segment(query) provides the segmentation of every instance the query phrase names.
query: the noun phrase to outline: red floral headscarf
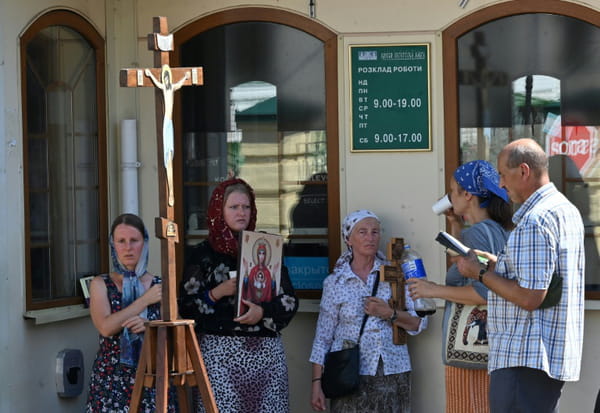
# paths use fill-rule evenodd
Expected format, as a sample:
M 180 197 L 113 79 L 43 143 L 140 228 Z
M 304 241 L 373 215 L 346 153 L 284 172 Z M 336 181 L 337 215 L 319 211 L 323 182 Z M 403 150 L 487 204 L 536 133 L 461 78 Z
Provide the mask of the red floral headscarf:
M 207 217 L 207 223 L 209 232 L 208 239 L 211 246 L 215 251 L 236 257 L 238 253 L 238 242 L 236 236 L 224 221 L 223 210 L 225 201 L 224 196 L 227 187 L 236 184 L 242 184 L 247 188 L 250 200 L 251 210 L 250 220 L 246 230 L 250 231 L 254 231 L 256 223 L 257 212 L 254 192 L 251 186 L 243 180 L 238 178 L 234 178 L 224 181 L 216 187 L 212 194 L 210 199 Z

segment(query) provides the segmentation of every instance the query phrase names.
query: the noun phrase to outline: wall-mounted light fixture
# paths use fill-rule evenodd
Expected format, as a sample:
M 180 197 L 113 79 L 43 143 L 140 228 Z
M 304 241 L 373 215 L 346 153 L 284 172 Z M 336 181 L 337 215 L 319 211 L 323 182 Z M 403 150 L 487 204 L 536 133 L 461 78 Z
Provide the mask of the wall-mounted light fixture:
M 312 18 L 316 18 L 316 0 L 309 0 L 309 16 Z

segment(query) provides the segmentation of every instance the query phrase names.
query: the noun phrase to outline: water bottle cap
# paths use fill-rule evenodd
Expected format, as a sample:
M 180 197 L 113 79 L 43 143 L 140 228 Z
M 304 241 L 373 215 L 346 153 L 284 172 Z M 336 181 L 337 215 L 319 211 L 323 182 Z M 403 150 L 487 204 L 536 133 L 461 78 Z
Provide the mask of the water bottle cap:
M 404 247 L 404 249 L 408 249 L 411 248 L 410 245 L 411 244 L 405 244 Z

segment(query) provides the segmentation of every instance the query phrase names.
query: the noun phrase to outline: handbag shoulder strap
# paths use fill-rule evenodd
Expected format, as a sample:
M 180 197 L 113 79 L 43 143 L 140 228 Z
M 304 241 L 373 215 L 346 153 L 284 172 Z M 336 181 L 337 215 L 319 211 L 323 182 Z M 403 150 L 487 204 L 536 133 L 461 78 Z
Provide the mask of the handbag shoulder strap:
M 378 288 L 380 277 L 379 271 L 377 271 L 376 275 L 376 279 L 374 284 L 371 296 L 376 296 Z M 366 322 L 368 318 L 368 314 L 365 314 L 363 318 L 358 340 L 359 343 L 362 335 Z
M 494 254 L 498 254 L 499 251 L 496 250 L 496 247 L 494 239 L 488 226 L 485 222 L 482 222 L 482 226 L 484 229 L 486 233 L 488 240 L 490 244 L 491 250 L 490 252 Z

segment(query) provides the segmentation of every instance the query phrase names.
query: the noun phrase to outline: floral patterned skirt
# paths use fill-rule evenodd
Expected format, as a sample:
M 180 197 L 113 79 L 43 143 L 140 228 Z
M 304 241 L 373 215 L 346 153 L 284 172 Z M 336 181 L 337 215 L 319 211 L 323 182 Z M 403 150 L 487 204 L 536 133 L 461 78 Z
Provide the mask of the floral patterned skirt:
M 359 390 L 355 393 L 351 395 L 331 400 L 331 413 L 356 413 L 375 412 L 398 413 L 410 413 L 410 372 L 388 375 L 383 375 L 383 362 L 380 360 L 375 376 L 360 376 L 360 381 Z

